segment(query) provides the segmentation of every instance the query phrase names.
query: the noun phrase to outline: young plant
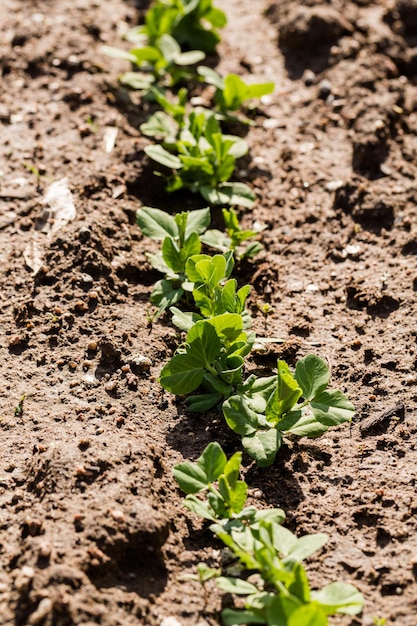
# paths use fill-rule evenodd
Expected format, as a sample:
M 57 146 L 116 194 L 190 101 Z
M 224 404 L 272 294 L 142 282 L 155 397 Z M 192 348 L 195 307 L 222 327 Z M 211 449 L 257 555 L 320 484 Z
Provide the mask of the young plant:
M 146 11 L 144 24 L 130 30 L 125 38 L 136 46 L 128 52 L 104 45 L 101 50 L 107 55 L 128 60 L 142 71 L 125 72 L 121 77 L 121 82 L 133 89 L 148 90 L 155 82 L 173 86 L 181 80 L 193 77 L 187 68 L 201 61 L 207 53 L 213 52 L 220 38 L 217 30 L 223 28 L 227 21 L 224 12 L 212 6 L 212 0 L 158 0 Z
M 250 327 L 252 321 L 245 308 L 247 298 L 251 289 L 249 285 L 245 285 L 238 289 L 236 279 L 230 279 L 229 277 L 234 265 L 233 255 L 231 251 L 212 256 L 202 254 L 193 256 L 188 260 L 186 268 L 187 277 L 194 283 L 193 295 L 195 303 L 203 318 L 210 318 L 227 312 L 240 314 L 243 318 L 244 328 Z
M 262 244 L 257 241 L 248 242 L 265 229 L 265 226 L 257 226 L 252 230 L 245 230 L 241 228 L 237 214 L 232 208 L 228 209 L 224 208 L 222 210 L 223 218 L 225 223 L 226 233 L 213 229 L 207 231 L 201 238 L 202 242 L 210 246 L 223 252 L 231 250 L 237 258 L 243 259 L 255 257 L 263 248 Z
M 218 109 L 221 113 L 227 114 L 241 109 L 248 100 L 257 99 L 274 91 L 275 87 L 274 82 L 251 84 L 246 84 L 237 74 L 228 74 L 223 78 L 211 68 L 200 65 L 197 69 L 198 74 L 203 78 L 206 83 L 213 85 L 216 89 L 214 98 Z
M 206 53 L 213 53 L 220 38 L 218 31 L 226 25 L 227 19 L 224 12 L 213 6 L 212 0 L 156 0 L 146 13 L 144 24 L 132 29 L 130 37 L 140 41 L 144 41 L 153 46 L 163 35 L 167 34 L 174 38 L 180 45 L 183 50 L 200 50 Z
M 239 478 L 241 453 L 236 453 L 228 460 L 219 444 L 215 442 L 208 445 L 196 463 L 186 462 L 175 465 L 173 472 L 180 487 L 187 495 L 183 503 L 194 513 L 213 522 L 210 528 L 241 563 L 244 572 L 258 572 L 258 583 L 249 582 L 246 577 L 222 576 L 216 578 L 217 587 L 226 592 L 246 597 L 245 609 L 225 609 L 222 613 L 222 620 L 225 625 L 246 624 L 265 624 L 269 626 L 324 626 L 328 625 L 327 616 L 334 613 L 357 614 L 362 610 L 363 596 L 351 585 L 339 582 L 333 583 L 318 591 L 312 591 L 302 561 L 311 556 L 327 542 L 327 536 L 323 534 L 308 535 L 298 538 L 282 525 L 286 514 L 280 509 L 258 510 L 254 507 L 246 507 L 247 484 Z
M 154 83 L 163 84 L 169 86 L 175 86 L 179 81 L 193 77 L 187 68 L 201 61 L 205 56 L 204 52 L 197 50 L 182 52 L 180 46 L 173 36 L 163 33 L 153 44 L 143 45 L 138 44 L 128 52 L 123 50 L 109 46 L 102 46 L 101 51 L 108 56 L 129 61 L 141 71 L 131 71 L 123 73 L 120 78 L 121 83 L 132 89 L 148 91 Z
M 175 142 L 180 130 L 184 125 L 186 120 L 186 107 L 188 92 L 184 87 L 180 89 L 175 100 L 168 98 L 163 91 L 153 86 L 150 91 L 156 101 L 163 110 L 156 112 L 147 119 L 140 127 L 141 132 L 146 136 L 162 138 L 166 141 Z
M 268 378 L 249 377 L 240 391 L 227 399 L 223 404 L 223 412 L 227 423 L 232 430 L 242 436 L 242 443 L 246 451 L 261 466 L 268 466 L 273 462 L 283 440 L 283 436 L 291 435 L 311 437 L 318 437 L 330 428 L 351 420 L 355 410 L 348 398 L 340 390 L 328 390 L 330 372 L 325 362 L 317 356 L 311 354 L 299 360 L 293 374 L 284 361 L 278 360 L 276 375 Z
M 155 254 L 146 254 L 153 267 L 165 275 L 164 279 L 157 281 L 154 286 L 150 298 L 151 302 L 159 308 L 158 314 L 178 302 L 184 294 L 192 291 L 194 287 L 193 283 L 188 280 L 186 273 L 186 267 L 188 259 L 201 252 L 201 243 L 199 235 L 206 230 L 210 222 L 210 212 L 208 208 L 189 212 L 185 212 L 172 216 L 161 210 L 149 207 L 143 207 L 137 211 L 137 222 L 144 235 L 156 241 L 163 241 L 161 251 Z
M 248 145 L 242 138 L 232 135 L 224 135 L 221 131 L 219 124 L 214 115 L 206 111 L 192 111 L 188 117 L 176 140 L 167 141 L 162 145 L 150 145 L 145 148 L 146 155 L 171 172 L 166 175 L 168 192 L 173 192 L 182 188 L 187 188 L 196 193 L 200 193 L 210 204 L 216 205 L 220 204 L 227 205 L 235 204 L 248 207 L 253 205 L 255 196 L 248 186 L 243 183 L 228 183 L 234 171 L 236 160 L 248 153 Z
M 190 396 L 187 400 L 190 410 L 199 412 L 206 411 L 215 406 L 234 393 L 242 383 L 243 377 L 244 357 L 250 352 L 254 339 L 253 333 L 246 333 L 243 329 L 242 315 L 233 313 L 227 313 L 205 320 L 200 320 L 193 324 L 187 334 L 185 343 L 162 369 L 159 380 L 163 388 L 177 395 L 186 395 L 200 388 L 204 393 L 194 396 Z

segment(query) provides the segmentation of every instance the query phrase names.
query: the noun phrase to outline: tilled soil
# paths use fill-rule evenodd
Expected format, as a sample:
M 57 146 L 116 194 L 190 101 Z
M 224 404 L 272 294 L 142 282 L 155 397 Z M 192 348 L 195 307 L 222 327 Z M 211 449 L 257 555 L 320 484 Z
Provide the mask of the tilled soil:
M 138 95 L 119 88 L 117 78 L 127 64 L 102 55 L 100 45 L 124 46 L 119 35 L 138 22 L 142 7 L 120 0 L 3 0 L 1 20 L 0 173 L 1 342 L 0 497 L 0 624 L 62 626 L 77 624 L 176 626 L 219 624 L 221 605 L 229 603 L 210 581 L 204 589 L 185 578 L 201 560 L 217 567 L 221 560 L 221 547 L 202 523 L 185 511 L 170 471 L 183 458 L 196 459 L 209 441 L 219 440 L 229 455 L 241 445 L 216 412 L 202 417 L 188 414 L 182 401 L 162 392 L 156 377 L 179 341 L 167 318 L 151 323 L 150 291 L 157 277 L 144 253 L 156 249 L 135 225 L 135 211 L 145 203 L 171 211 L 202 207 L 201 200 L 189 194 L 167 195 L 142 150 L 148 142 L 137 129 L 149 111 Z M 239 283 L 252 283 L 250 302 L 257 333 L 283 339 L 252 359 L 250 367 L 268 373 L 280 356 L 291 364 L 312 350 L 330 363 L 333 385 L 346 392 L 357 408 L 352 425 L 331 430 L 319 440 L 289 441 L 271 468 L 260 470 L 245 456 L 245 477 L 250 486 L 251 502 L 260 507 L 279 506 L 286 510 L 288 527 L 299 533 L 327 532 L 331 540 L 308 568 L 317 587 L 336 579 L 354 582 L 366 599 L 363 616 L 334 618 L 332 624 L 415 626 L 417 618 L 416 382 L 417 200 L 417 5 L 415 0 L 297 1 L 217 0 L 230 19 L 219 48 L 219 72 L 236 72 L 255 81 L 275 80 L 276 92 L 261 102 L 247 135 L 252 154 L 241 162 L 236 177 L 252 185 L 259 198 L 253 210 L 240 214 L 246 226 L 257 220 L 268 225 L 261 238 L 266 250 L 258 257 L 235 268 Z M 50 197 L 58 181 L 69 202 L 68 222 L 50 219 Z M 273 311 L 264 319 L 257 305 L 270 305 Z

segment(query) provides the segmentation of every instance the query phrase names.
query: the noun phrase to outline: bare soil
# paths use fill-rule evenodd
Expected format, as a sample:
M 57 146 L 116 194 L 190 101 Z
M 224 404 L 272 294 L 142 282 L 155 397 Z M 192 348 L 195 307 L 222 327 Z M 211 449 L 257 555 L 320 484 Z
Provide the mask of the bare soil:
M 239 448 L 239 440 L 227 429 L 220 414 L 189 416 L 182 402 L 162 392 L 156 376 L 178 342 L 168 318 L 149 325 L 149 294 L 158 275 L 150 268 L 144 252 L 154 249 L 135 224 L 135 213 L 144 203 L 172 211 L 202 206 L 199 199 L 189 194 L 168 196 L 144 154 L 145 139 L 137 128 L 149 111 L 138 95 L 119 88 L 117 77 L 127 64 L 101 55 L 101 44 L 123 46 L 119 35 L 138 22 L 142 6 L 120 0 L 3 0 L 1 9 L 0 182 L 1 335 L 0 502 L 0 623 L 6 625 L 93 625 L 205 626 L 218 624 L 223 599 L 211 582 L 204 591 L 197 583 L 182 579 L 202 560 L 215 567 L 221 560 L 221 548 L 204 525 L 185 511 L 170 471 L 183 458 L 196 459 L 209 441 L 218 439 L 229 454 Z M 256 81 L 275 80 L 276 92 L 261 103 L 247 136 L 252 154 L 240 164 L 236 177 L 250 183 L 260 198 L 253 210 L 241 214 L 242 223 L 265 222 L 264 251 L 258 258 L 237 268 L 237 279 L 252 284 L 251 304 L 257 333 L 284 339 L 253 359 L 250 366 L 267 372 L 281 356 L 291 364 L 312 350 L 331 364 L 333 385 L 347 392 L 357 409 L 352 425 L 331 430 L 321 440 L 289 442 L 272 467 L 261 471 L 245 456 L 245 476 L 250 486 L 251 502 L 260 507 L 279 506 L 286 509 L 288 526 L 299 533 L 327 532 L 331 540 L 308 569 L 317 587 L 336 579 L 354 582 L 366 597 L 363 616 L 334 618 L 332 624 L 372 626 L 378 618 L 396 626 L 414 626 L 417 622 L 417 507 L 416 484 L 417 380 L 416 313 L 417 269 L 417 3 L 413 0 L 311 0 L 307 1 L 217 0 L 230 17 L 219 48 L 219 72 L 235 72 Z M 66 178 L 77 216 L 61 227 L 48 219 L 45 197 L 52 183 Z M 256 305 L 268 302 L 274 310 L 265 320 Z

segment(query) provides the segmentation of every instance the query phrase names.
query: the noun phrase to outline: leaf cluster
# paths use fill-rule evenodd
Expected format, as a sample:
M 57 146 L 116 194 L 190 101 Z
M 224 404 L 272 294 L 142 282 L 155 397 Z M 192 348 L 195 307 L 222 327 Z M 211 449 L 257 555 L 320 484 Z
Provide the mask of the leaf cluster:
M 258 241 L 250 241 L 265 229 L 266 226 L 256 225 L 251 229 L 243 229 L 240 224 L 236 211 L 232 208 L 223 208 L 222 213 L 225 225 L 225 233 L 216 229 L 212 229 L 204 233 L 201 238 L 202 243 L 224 252 L 232 250 L 235 256 L 241 259 L 254 258 L 263 248 L 262 244 Z
M 245 310 L 245 302 L 250 290 L 249 286 L 245 286 L 238 290 L 236 280 L 228 279 L 233 267 L 233 254 L 239 254 L 239 243 L 256 235 L 258 231 L 244 231 L 240 227 L 236 213 L 232 210 L 223 209 L 228 236 L 216 230 L 206 230 L 210 222 L 210 208 L 180 213 L 172 216 L 158 209 L 144 206 L 137 211 L 137 222 L 144 235 L 156 241 L 162 241 L 161 250 L 154 254 L 146 253 L 152 266 L 165 275 L 163 279 L 156 282 L 151 293 L 151 302 L 159 308 L 158 315 L 166 309 L 178 303 L 184 295 L 192 294 L 195 306 L 200 309 L 201 315 L 182 314 L 175 309 L 178 318 L 185 319 L 177 325 L 184 330 L 189 330 L 192 322 L 205 317 L 211 317 L 228 311 L 241 313 L 245 320 L 245 326 L 249 327 L 249 316 Z M 201 254 L 202 242 L 221 249 L 229 254 L 212 257 Z M 253 241 L 239 256 L 253 256 L 259 249 L 260 245 Z
M 249 84 L 242 80 L 242 78 L 236 74 L 229 74 L 222 78 L 214 69 L 204 66 L 198 66 L 197 72 L 207 84 L 213 85 L 216 89 L 214 99 L 217 109 L 224 114 L 228 114 L 242 108 L 249 100 L 258 99 L 273 92 L 275 88 L 275 84 L 273 82 Z
M 235 168 L 236 160 L 248 153 L 248 146 L 245 140 L 237 136 L 223 134 L 218 121 L 212 112 L 205 111 L 193 111 L 188 115 L 176 138 L 160 144 L 147 146 L 145 150 L 146 154 L 163 168 L 162 174 L 166 176 L 166 191 L 171 192 L 184 188 L 190 189 L 193 193 L 200 193 L 211 205 L 225 205 L 236 204 L 247 207 L 252 207 L 255 199 L 254 194 L 246 184 L 229 182 Z
M 265 624 L 269 626 L 298 626 L 302 625 L 324 626 L 328 624 L 327 616 L 337 612 L 352 615 L 361 612 L 364 597 L 352 585 L 336 582 L 317 591 L 311 589 L 307 574 L 302 562 L 311 556 L 327 542 L 327 536 L 323 534 L 306 535 L 299 538 L 282 525 L 286 514 L 280 509 L 259 510 L 246 506 L 247 484 L 239 478 L 241 453 L 236 453 L 228 460 L 219 443 L 209 443 L 196 463 L 184 462 L 176 465 L 173 472 L 180 487 L 187 495 L 183 503 L 194 513 L 213 522 L 210 527 L 243 567 L 243 573 L 256 572 L 259 576 L 256 584 L 241 576 L 220 576 L 215 579 L 218 587 L 225 592 L 246 597 L 244 609 L 223 609 L 222 622 L 227 626 L 238 624 Z M 212 574 L 218 576 L 218 572 L 212 569 Z
M 223 405 L 223 412 L 228 426 L 242 437 L 242 443 L 246 451 L 261 466 L 268 466 L 274 461 L 276 454 L 281 446 L 284 435 L 293 435 L 312 438 L 320 436 L 332 426 L 336 426 L 351 420 L 355 409 L 346 396 L 340 390 L 328 390 L 330 372 L 325 362 L 318 356 L 311 354 L 299 360 L 293 374 L 285 361 L 278 360 L 276 375 L 266 378 L 249 377 L 245 382 L 244 389 L 228 398 Z
M 108 46 L 103 46 L 102 51 L 109 56 L 126 59 L 142 71 L 133 71 L 124 73 L 121 78 L 121 82 L 132 89 L 148 90 L 156 81 L 173 87 L 181 80 L 193 77 L 187 68 L 203 60 L 207 53 L 212 53 L 220 39 L 218 31 L 228 23 L 224 12 L 214 7 L 211 0 L 156 0 L 145 14 L 144 24 L 131 29 L 125 37 L 135 46 L 128 52 Z
M 184 294 L 192 292 L 194 285 L 188 278 L 186 272 L 187 261 L 193 256 L 201 253 L 201 241 L 199 235 L 207 229 L 210 221 L 210 212 L 208 208 L 189 212 L 183 212 L 172 216 L 161 210 L 149 207 L 142 207 L 137 213 L 137 222 L 144 235 L 162 243 L 161 250 L 155 254 L 146 254 L 153 267 L 164 274 L 164 278 L 155 283 L 150 298 L 152 303 L 159 307 L 158 315 L 167 308 L 179 302 Z
M 187 334 L 185 342 L 171 359 L 163 368 L 160 374 L 160 383 L 166 390 L 178 395 L 188 394 L 198 389 L 203 393 L 187 398 L 189 409 L 197 412 L 206 411 L 215 406 L 228 397 L 241 385 L 243 380 L 244 358 L 250 351 L 254 340 L 254 334 L 244 331 L 242 318 L 241 314 L 228 312 L 209 319 L 201 319 L 193 324 Z

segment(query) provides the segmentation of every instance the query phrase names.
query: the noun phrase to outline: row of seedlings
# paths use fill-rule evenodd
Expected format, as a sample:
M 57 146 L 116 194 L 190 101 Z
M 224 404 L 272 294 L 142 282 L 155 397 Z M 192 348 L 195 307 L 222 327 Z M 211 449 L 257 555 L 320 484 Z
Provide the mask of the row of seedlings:
M 185 188 L 200 194 L 211 207 L 221 205 L 226 232 L 210 229 L 210 208 L 179 213 L 173 216 L 157 208 L 141 207 L 136 217 L 143 234 L 162 244 L 159 253 L 148 255 L 151 265 L 164 275 L 153 287 L 150 300 L 157 308 L 156 317 L 170 310 L 173 325 L 185 334 L 183 342 L 162 369 L 159 380 L 164 390 L 185 397 L 188 411 L 206 413 L 221 406 L 227 425 L 242 438 L 243 449 L 263 468 L 274 461 L 286 435 L 316 437 L 353 417 L 354 407 L 341 391 L 328 388 L 330 373 L 325 361 L 312 353 L 299 360 L 293 372 L 284 360 L 278 360 L 276 371 L 269 376 L 245 375 L 245 363 L 255 344 L 266 340 L 255 336 L 246 303 L 251 288 L 248 284 L 240 287 L 232 276 L 236 258 L 253 258 L 263 247 L 255 238 L 262 229 L 244 230 L 234 207 L 251 208 L 257 197 L 246 183 L 231 181 L 237 159 L 249 153 L 248 143 L 239 136 L 223 133 L 222 127 L 230 121 L 252 123 L 242 112 L 244 102 L 273 92 L 274 83 L 248 85 L 235 73 L 222 77 L 207 65 L 190 69 L 208 54 L 213 54 L 220 39 L 219 31 L 226 23 L 226 15 L 209 0 L 155 0 L 144 16 L 144 23 L 128 33 L 127 38 L 135 47 L 128 52 L 106 47 L 105 53 L 129 60 L 136 69 L 121 76 L 123 85 L 143 91 L 143 97 L 154 101 L 160 108 L 140 126 L 143 134 L 156 140 L 144 150 L 159 167 L 169 193 Z M 218 442 L 211 442 L 195 463 L 187 461 L 175 466 L 174 475 L 181 489 L 187 494 L 183 503 L 194 513 L 211 522 L 210 528 L 240 564 L 229 573 L 200 564 L 196 577 L 203 583 L 214 577 L 220 590 L 245 598 L 237 607 L 222 610 L 222 622 L 227 626 L 238 624 L 266 624 L 270 626 L 325 626 L 331 613 L 359 614 L 364 598 L 350 583 L 334 582 L 319 590 L 312 590 L 303 563 L 325 544 L 328 538 L 323 533 L 298 537 L 282 525 L 286 516 L 281 509 L 259 509 L 247 505 L 248 484 L 240 479 L 242 452 L 237 452 L 228 459 Z M 212 106 L 191 106 L 188 90 L 183 85 L 197 82 L 212 86 Z M 204 246 L 219 250 L 213 256 L 202 252 Z

